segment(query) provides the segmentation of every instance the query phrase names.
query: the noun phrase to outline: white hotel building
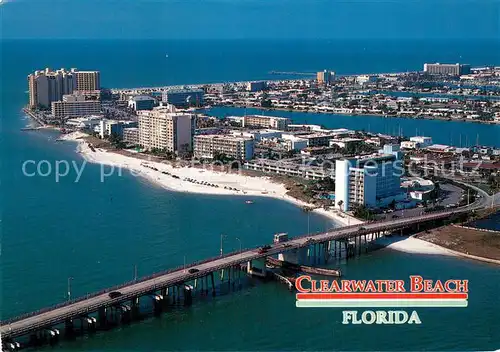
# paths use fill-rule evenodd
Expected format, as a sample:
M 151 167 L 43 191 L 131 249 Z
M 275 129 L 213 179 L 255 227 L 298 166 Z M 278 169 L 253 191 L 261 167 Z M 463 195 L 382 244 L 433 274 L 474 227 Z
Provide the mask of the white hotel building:
M 249 160 L 253 158 L 254 154 L 254 140 L 252 137 L 220 135 L 199 135 L 194 137 L 194 156 L 199 159 L 205 159 L 212 160 L 219 154 L 223 154 L 228 157 L 238 160 Z
M 245 115 L 242 120 L 242 127 L 249 127 L 268 128 L 278 130 L 286 130 L 291 119 L 280 117 L 260 115 Z
M 363 158 L 344 159 L 336 161 L 335 170 L 335 178 L 336 186 L 335 197 L 337 205 L 342 200 L 342 210 L 345 211 L 352 209 L 355 205 L 363 205 L 369 207 L 376 207 L 383 203 L 387 203 L 391 200 L 401 195 L 401 178 L 403 171 L 401 157 L 401 153 L 396 146 L 387 146 L 383 149 L 384 154 Z

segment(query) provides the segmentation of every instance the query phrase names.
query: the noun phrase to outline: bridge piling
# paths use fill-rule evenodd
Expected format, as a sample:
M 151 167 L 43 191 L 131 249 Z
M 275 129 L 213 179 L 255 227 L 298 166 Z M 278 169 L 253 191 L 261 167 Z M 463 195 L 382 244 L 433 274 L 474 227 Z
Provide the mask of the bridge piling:
M 65 333 L 66 337 L 72 337 L 74 334 L 74 324 L 72 319 L 67 319 L 65 322 Z
M 139 302 L 139 298 L 140 297 L 136 296 L 132 298 L 131 303 L 131 319 L 134 320 L 138 319 L 140 314 Z
M 101 328 L 105 328 L 107 325 L 107 311 L 106 307 L 100 307 L 98 310 L 98 317 L 99 327 Z
M 216 295 L 215 284 L 214 275 L 212 271 L 210 275 L 211 276 L 211 280 L 212 292 L 212 296 L 215 297 Z
M 184 287 L 184 305 L 186 306 L 190 306 L 192 303 L 192 286 L 186 285 Z

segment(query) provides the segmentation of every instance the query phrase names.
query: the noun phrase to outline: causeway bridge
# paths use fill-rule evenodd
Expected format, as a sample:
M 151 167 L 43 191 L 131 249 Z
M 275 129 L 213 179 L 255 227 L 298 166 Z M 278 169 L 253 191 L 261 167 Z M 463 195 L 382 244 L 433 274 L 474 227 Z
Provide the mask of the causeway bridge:
M 147 296 L 152 297 L 156 308 L 156 301 L 162 300 L 165 296 L 179 294 L 184 290 L 184 299 L 186 299 L 186 289 L 192 288 L 189 282 L 206 282 L 205 286 L 207 293 L 210 279 L 212 293 L 215 297 L 214 273 L 223 270 L 239 270 L 245 266 L 249 275 L 266 276 L 266 257 L 278 255 L 283 256 L 288 253 L 307 250 L 312 246 L 325 246 L 333 241 L 341 246 L 343 241 L 347 247 L 348 242 L 359 243 L 361 248 L 361 239 L 374 234 L 380 235 L 404 229 L 412 228 L 416 230 L 420 225 L 431 222 L 445 220 L 485 206 L 478 202 L 465 207 L 431 213 L 426 213 L 410 218 L 400 218 L 382 221 L 371 222 L 333 229 L 326 232 L 305 235 L 292 238 L 285 242 L 272 244 L 265 250 L 258 248 L 245 249 L 154 274 L 50 307 L 1 321 L 0 326 L 0 333 L 4 342 L 22 338 L 30 337 L 32 344 L 39 339 L 41 331 L 51 331 L 57 326 L 64 324 L 65 333 L 73 329 L 73 321 L 82 320 L 82 330 L 84 317 L 91 324 L 92 322 L 100 327 L 106 326 L 107 315 L 106 310 L 121 308 L 121 312 L 129 310 L 133 312 L 138 309 L 139 298 Z M 118 291 L 122 294 L 116 297 L 108 293 Z M 97 315 L 97 319 L 92 316 Z

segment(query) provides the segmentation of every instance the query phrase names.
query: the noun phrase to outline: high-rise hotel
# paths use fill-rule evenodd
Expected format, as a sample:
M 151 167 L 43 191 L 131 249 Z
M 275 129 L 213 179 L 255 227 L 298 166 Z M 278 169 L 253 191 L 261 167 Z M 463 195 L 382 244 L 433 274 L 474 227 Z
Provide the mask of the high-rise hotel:
M 100 73 L 97 71 L 79 71 L 75 69 L 68 70 L 64 69 L 53 71 L 47 68 L 41 71 L 36 71 L 28 76 L 29 94 L 29 104 L 30 108 L 51 108 L 51 102 L 62 101 L 64 95 L 72 94 L 75 91 L 96 91 L 100 90 Z
M 139 144 L 146 149 L 163 149 L 169 152 L 188 152 L 193 150 L 193 137 L 196 124 L 196 119 L 194 114 L 176 112 L 174 107 L 170 105 L 155 108 L 149 111 L 145 110 L 138 112 L 139 132 Z
M 401 195 L 401 176 L 403 172 L 402 157 L 403 155 L 399 148 L 399 145 L 385 145 L 378 155 L 358 158 L 336 160 L 335 171 L 335 197 L 336 203 L 340 206 L 343 211 L 351 210 L 356 206 L 362 205 L 368 207 L 376 207 L 382 203 L 387 203 Z

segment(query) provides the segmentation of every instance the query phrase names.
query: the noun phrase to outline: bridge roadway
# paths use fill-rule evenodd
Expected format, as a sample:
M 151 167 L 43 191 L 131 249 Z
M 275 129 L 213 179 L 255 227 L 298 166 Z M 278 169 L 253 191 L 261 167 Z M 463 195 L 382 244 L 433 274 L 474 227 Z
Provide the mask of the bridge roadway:
M 49 328 L 70 319 L 75 319 L 96 312 L 99 308 L 113 306 L 132 299 L 138 296 L 143 296 L 167 287 L 172 287 L 207 275 L 213 272 L 241 264 L 253 260 L 273 255 L 296 248 L 306 247 L 315 243 L 320 243 L 333 240 L 339 240 L 365 234 L 402 228 L 422 222 L 446 218 L 452 215 L 472 210 L 481 206 L 477 203 L 469 206 L 445 211 L 424 214 L 410 218 L 401 218 L 377 222 L 366 223 L 333 229 L 327 232 L 314 234 L 308 234 L 290 239 L 287 243 L 274 244 L 266 253 L 260 253 L 258 248 L 248 249 L 232 253 L 162 272 L 111 288 L 80 298 L 6 320 L 0 323 L 0 335 L 4 338 L 13 338 L 29 334 L 38 330 Z M 122 294 L 119 298 L 111 299 L 107 293 L 119 289 Z M 199 271 L 193 274 L 189 273 L 188 268 L 196 267 Z

